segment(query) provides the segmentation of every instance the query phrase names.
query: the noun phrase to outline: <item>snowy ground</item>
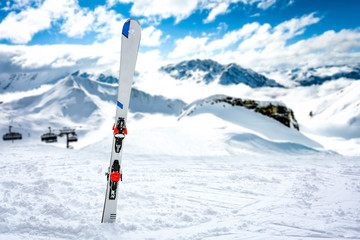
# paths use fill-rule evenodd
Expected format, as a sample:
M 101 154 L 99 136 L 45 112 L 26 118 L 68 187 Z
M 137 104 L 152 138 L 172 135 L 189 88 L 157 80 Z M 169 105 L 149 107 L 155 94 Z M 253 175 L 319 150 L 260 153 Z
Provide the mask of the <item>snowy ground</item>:
M 65 144 L 53 145 L 25 140 L 21 142 L 1 142 L 0 149 L 0 239 L 325 239 L 360 239 L 360 159 L 340 156 L 334 153 L 310 151 L 299 154 L 277 153 L 265 153 L 254 155 L 221 149 L 226 145 L 221 144 L 216 147 L 216 132 L 202 137 L 202 129 L 182 131 L 171 123 L 152 125 L 151 132 L 148 128 L 140 129 L 141 120 L 132 120 L 132 128 L 127 139 L 122 166 L 125 180 L 120 184 L 121 195 L 118 205 L 118 218 L 116 224 L 100 224 L 103 205 L 106 181 L 104 173 L 109 163 L 111 136 L 100 142 L 80 149 L 64 149 Z M 177 147 L 175 139 L 189 136 L 192 131 L 195 138 Z M 143 151 L 141 146 L 147 146 L 142 136 L 146 136 L 148 148 Z M 198 142 L 197 148 L 193 147 L 194 142 Z
M 191 86 L 187 83 L 180 84 L 159 78 L 163 86 L 138 82 L 140 89 L 172 99 L 168 99 L 139 92 L 133 99 L 135 106 L 155 107 L 150 112 L 137 109 L 131 111 L 127 120 L 128 134 L 125 142 L 122 167 L 125 180 L 119 185 L 120 194 L 117 224 L 100 224 L 107 181 L 104 173 L 109 165 L 114 108 L 114 86 L 69 76 L 51 85 L 46 85 L 38 89 L 25 92 L 3 93 L 1 97 L 0 129 L 2 133 L 7 132 L 9 123 L 14 126 L 14 131 L 22 132 L 24 140 L 12 142 L 0 141 L 0 239 L 199 239 L 360 239 L 360 153 L 359 122 L 360 104 L 358 96 L 360 82 L 344 79 L 309 88 L 279 89 L 264 88 L 255 90 L 243 86 L 231 87 Z M 201 104 L 180 116 L 169 113 L 178 102 L 169 100 L 179 97 L 187 103 L 219 93 L 262 100 L 280 100 L 294 109 L 300 125 L 300 132 L 286 127 L 272 119 L 243 108 L 222 104 Z M 59 138 L 59 143 L 47 144 L 40 142 L 40 136 L 50 124 L 55 129 L 65 126 L 77 126 L 79 141 L 71 144 L 75 149 L 65 149 L 65 138 Z M 309 117 L 309 112 L 313 112 L 313 117 Z

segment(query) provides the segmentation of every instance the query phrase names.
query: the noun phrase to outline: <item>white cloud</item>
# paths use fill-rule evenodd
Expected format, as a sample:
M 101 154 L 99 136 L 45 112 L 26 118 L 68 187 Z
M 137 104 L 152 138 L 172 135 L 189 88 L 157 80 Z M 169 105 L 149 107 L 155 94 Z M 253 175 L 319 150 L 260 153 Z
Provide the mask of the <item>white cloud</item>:
M 255 5 L 256 7 L 261 9 L 264 10 L 265 10 L 269 8 L 275 4 L 278 0 L 239 0 L 245 4 L 251 5 Z
M 119 0 L 106 0 L 106 6 L 109 7 L 109 8 L 114 6 L 118 1 Z
M 284 22 L 274 27 L 266 23 L 261 25 L 257 23 L 246 24 L 242 28 L 228 32 L 222 38 L 211 40 L 208 38 L 196 38 L 188 36 L 182 39 L 176 40 L 176 47 L 169 57 L 183 59 L 191 57 L 213 58 L 220 62 L 225 63 L 235 62 L 246 67 L 252 68 L 259 71 L 271 71 L 276 69 L 304 67 L 339 64 L 352 64 L 358 62 L 360 53 L 356 50 L 360 48 L 360 28 L 352 30 L 330 31 L 325 32 L 321 35 L 312 37 L 290 44 L 288 40 L 303 34 L 308 26 L 318 23 L 321 19 L 312 13 L 299 18 L 294 18 Z M 232 50 L 235 45 L 238 44 L 238 49 Z
M 116 76 L 118 75 L 120 60 L 120 39 L 111 39 L 103 43 L 95 43 L 91 45 L 71 45 L 67 44 L 26 46 L 24 45 L 6 45 L 0 44 L 0 69 L 2 73 L 35 72 L 53 72 L 70 73 L 77 70 L 86 71 L 92 73 L 100 73 L 105 72 L 112 73 Z M 156 69 L 163 65 L 164 61 L 160 55 L 160 51 L 158 49 L 139 53 L 136 68 L 137 71 L 146 71 Z
M 252 51 L 269 51 L 283 47 L 286 45 L 287 40 L 301 34 L 305 31 L 305 27 L 318 22 L 320 18 L 314 16 L 315 12 L 300 18 L 295 18 L 284 22 L 274 27 L 266 23 L 262 25 L 256 22 L 254 23 L 245 24 L 242 28 L 228 32 L 222 38 L 209 41 L 209 38 L 195 38 L 188 36 L 183 39 L 176 40 L 176 48 L 168 56 L 175 58 L 195 54 L 200 54 L 202 52 L 210 57 L 213 51 L 220 50 L 223 52 L 229 47 L 233 46 L 234 44 L 239 43 L 237 51 L 241 53 Z
M 355 49 L 360 47 L 360 30 L 359 28 L 355 30 L 342 30 L 337 33 L 334 31 L 325 31 L 322 35 L 318 36 L 308 39 L 300 41 L 288 47 L 289 50 L 302 54 L 308 54 L 314 52 L 324 52 L 328 54 L 335 53 L 345 53 L 350 50 Z
M 175 17 L 177 23 L 186 18 L 190 16 L 198 7 L 198 5 L 201 0 L 165 0 L 167 1 L 159 0 L 119 0 L 119 2 L 128 3 L 132 2 L 133 4 L 131 8 L 130 13 L 134 16 L 142 16 L 147 17 L 158 16 L 164 19 L 172 17 Z
M 41 5 L 39 2 L 38 7 L 31 7 L 22 3 L 18 6 L 26 7 L 18 13 L 14 11 L 9 13 L 0 24 L 0 39 L 7 39 L 14 43 L 21 44 L 28 43 L 36 33 L 51 28 L 53 24 L 58 23 L 61 19 L 60 32 L 67 35 L 69 37 L 82 37 L 88 32 L 93 31 L 99 33 L 98 39 L 110 38 L 120 36 L 120 30 L 124 21 L 122 15 L 117 13 L 113 10 L 109 10 L 102 6 L 97 7 L 93 12 L 86 8 L 82 8 L 78 5 L 76 0 L 45 0 Z
M 71 45 L 67 44 L 49 45 L 36 45 L 32 46 L 16 45 L 12 46 L 4 45 L 0 45 L 0 57 L 3 63 L 6 63 L 6 72 L 17 72 L 21 71 L 25 72 L 30 71 L 50 71 L 58 69 L 62 69 L 70 72 L 78 69 L 91 71 L 92 72 L 99 70 L 109 69 L 117 71 L 119 66 L 119 59 L 120 47 L 116 48 L 110 43 L 103 43 L 105 44 L 82 45 Z
M 265 10 L 267 9 L 276 3 L 276 0 L 264 0 L 260 1 L 257 5 L 257 7 Z
M 251 5 L 256 4 L 257 7 L 265 10 L 275 4 L 277 0 L 165 0 L 167 1 L 159 0 L 107 0 L 108 6 L 112 6 L 116 4 L 116 2 L 127 3 L 132 3 L 131 11 L 130 11 L 133 16 L 145 17 L 153 21 L 155 16 L 161 19 L 166 19 L 171 17 L 175 17 L 175 22 L 178 23 L 184 19 L 188 18 L 192 14 L 197 10 L 202 10 L 206 9 L 210 11 L 206 19 L 204 19 L 204 23 L 208 23 L 215 20 L 216 17 L 229 11 L 232 11 L 229 8 L 230 4 L 235 4 L 241 2 L 244 4 Z
M 246 5 L 253 5 L 255 4 L 257 8 L 259 8 L 263 10 L 265 10 L 269 8 L 274 5 L 277 1 L 278 0 L 214 0 L 210 1 L 202 1 L 201 8 L 210 10 L 210 12 L 206 19 L 204 19 L 204 23 L 208 23 L 214 21 L 217 16 L 228 12 L 232 10 L 230 8 L 230 4 L 235 4 L 240 2 Z M 257 16 L 256 14 L 260 14 L 258 12 L 252 16 Z
M 320 35 L 289 44 L 290 40 L 305 33 L 307 26 L 318 23 L 321 19 L 315 12 L 298 18 L 294 18 L 274 26 L 268 24 L 250 23 L 221 35 L 214 33 L 206 33 L 200 37 L 188 36 L 175 41 L 175 49 L 167 55 L 171 60 L 192 57 L 213 58 L 223 63 L 235 62 L 247 67 L 262 71 L 285 67 L 312 66 L 328 64 L 345 64 L 357 62 L 360 56 L 358 49 L 360 45 L 360 28 L 352 30 L 328 31 Z M 8 64 L 14 68 L 28 70 L 39 69 L 70 68 L 107 68 L 118 69 L 121 30 L 124 20 L 123 16 L 104 6 L 99 6 L 93 11 L 76 5 L 74 0 L 45 0 L 38 8 L 28 6 L 23 11 L 10 13 L 0 24 L 0 38 L 6 38 L 17 43 L 26 43 L 38 32 L 49 28 L 58 20 L 63 20 L 60 26 L 61 31 L 71 37 L 81 37 L 90 30 L 98 34 L 98 39 L 106 39 L 105 43 L 95 43 L 89 46 L 71 45 L 37 46 L 14 46 L 0 45 L 0 62 Z M 151 26 L 143 29 L 141 44 L 145 46 L 159 47 L 168 36 L 164 37 L 164 33 L 155 27 Z M 198 0 L 193 8 L 212 9 L 207 17 L 209 21 L 219 15 L 231 1 L 226 1 L 222 10 L 215 11 L 222 1 L 207 1 Z M 184 11 L 182 15 L 173 10 L 165 11 L 169 6 L 165 6 L 163 10 L 149 10 L 146 14 L 158 14 L 163 16 L 172 16 L 178 19 L 187 14 L 191 14 L 192 10 Z M 163 62 L 159 49 L 153 51 L 140 54 L 142 61 L 146 63 L 150 58 L 157 62 Z M 244 4 L 259 4 L 259 0 L 249 0 Z M 153 6 L 154 2 L 150 1 L 145 2 L 147 7 Z M 107 3 L 114 4 L 114 0 Z M 5 69 L 3 64 L 0 68 Z M 134 2 L 133 7 L 137 7 Z M 179 6 L 183 3 L 178 2 Z
M 75 1 L 76 0 L 45 0 L 42 4 L 37 7 L 26 6 L 26 8 L 18 13 L 14 12 L 10 12 L 3 20 L 0 24 L 0 39 L 7 39 L 15 43 L 28 43 L 36 33 L 50 28 L 54 22 L 62 18 L 66 19 L 75 15 L 73 14 L 80 11 L 76 10 L 79 8 Z M 78 29 L 71 27 L 69 23 L 63 30 L 69 30 L 70 35 L 83 35 Z M 22 2 L 20 6 L 25 6 Z
M 51 24 L 51 15 L 47 12 L 33 9 L 29 9 L 29 10 L 21 12 L 17 14 L 15 12 L 11 12 L 0 24 L 0 38 L 9 40 L 15 43 L 25 43 L 29 42 L 34 34 L 42 30 L 49 28 Z
M 279 34 L 277 33 L 273 35 L 270 33 L 271 27 L 269 24 L 262 24 L 253 35 L 248 38 L 247 38 L 239 44 L 238 50 L 243 51 L 248 51 L 251 49 L 257 49 L 262 48 L 264 47 L 272 42 L 281 40 Z
M 120 14 L 117 13 L 113 10 L 109 10 L 102 6 L 98 6 L 94 11 L 95 21 L 93 25 L 93 31 L 100 33 L 97 37 L 98 39 L 102 39 L 119 38 L 121 35 L 121 30 L 123 25 L 125 21 L 124 17 Z
M 188 36 L 183 39 L 180 39 L 176 41 L 176 47 L 173 52 L 172 52 L 167 56 L 171 58 L 176 58 L 183 57 L 185 56 L 194 54 L 198 52 L 204 51 L 204 48 L 206 43 L 208 39 L 207 37 L 197 38 L 195 38 Z
M 317 23 L 322 19 L 318 17 L 314 17 L 315 13 L 312 13 L 308 15 L 304 15 L 303 17 L 299 18 L 294 18 L 288 21 L 286 21 L 280 24 L 274 28 L 275 33 L 276 32 L 280 32 L 280 33 L 288 38 L 291 38 L 297 35 L 303 34 L 305 30 L 305 27 Z
M 73 12 L 67 16 L 65 23 L 61 26 L 61 33 L 65 33 L 67 36 L 72 37 L 83 37 L 85 33 L 86 32 L 91 30 L 95 19 L 94 14 L 91 12 L 80 9 L 76 12 Z
M 152 22 L 158 24 L 163 19 L 174 17 L 176 23 L 187 18 L 196 11 L 209 10 L 209 14 L 203 22 L 208 23 L 215 20 L 217 16 L 225 13 L 231 10 L 230 5 L 240 2 L 247 4 L 257 4 L 258 7 L 265 8 L 273 4 L 277 0 L 169 0 L 165 1 L 159 0 L 107 0 L 105 6 L 99 6 L 93 11 L 80 7 L 77 0 L 16 0 L 6 3 L 6 6 L 2 6 L 2 10 L 11 11 L 3 20 L 0 24 L 0 39 L 7 39 L 11 42 L 21 44 L 28 43 L 36 33 L 49 29 L 54 25 L 59 25 L 61 33 L 65 34 L 69 37 L 82 37 L 87 33 L 91 31 L 98 33 L 97 39 L 104 39 L 118 36 L 121 25 L 123 23 L 122 16 L 109 8 L 119 2 L 124 3 L 132 3 L 130 13 L 134 16 L 145 17 L 140 20 L 144 23 Z M 159 30 L 152 32 L 146 32 L 147 36 L 145 43 L 152 46 L 157 46 L 162 32 Z
M 136 70 L 141 72 L 144 71 L 150 71 L 155 69 L 159 69 L 160 67 L 165 65 L 165 62 L 161 55 L 160 51 L 157 48 L 156 50 L 152 50 L 147 52 L 139 52 L 136 65 Z
M 225 14 L 227 12 L 229 5 L 229 3 L 223 2 L 216 6 L 217 7 L 212 8 L 208 16 L 204 21 L 204 23 L 208 23 L 214 21 L 217 16 L 223 14 Z
M 207 47 L 207 51 L 212 51 L 224 49 L 236 43 L 242 39 L 247 37 L 257 30 L 260 26 L 258 23 L 251 23 L 245 25 L 240 29 L 231 31 L 225 34 L 222 39 L 218 39 L 210 42 Z
M 0 7 L 2 7 L 1 9 L 5 11 L 16 10 L 22 9 L 26 7 L 28 7 L 32 5 L 38 6 L 40 5 L 42 0 L 14 0 L 12 1 L 6 1 L 0 2 Z
M 255 33 L 240 43 L 238 47 L 239 51 L 247 51 L 253 49 L 265 48 L 269 46 L 273 46 L 275 43 L 285 45 L 287 40 L 293 38 L 293 37 L 304 33 L 305 27 L 317 23 L 321 19 L 317 17 L 314 17 L 314 13 L 312 13 L 299 18 L 295 18 L 284 22 L 280 24 L 273 28 L 268 24 L 264 24 L 260 27 L 259 27 Z
M 141 44 L 145 46 L 159 46 L 161 43 L 160 39 L 162 35 L 162 31 L 158 29 L 154 29 L 156 28 L 152 26 L 145 28 L 142 31 Z
M 318 36 L 299 41 L 299 42 L 286 46 L 284 41 L 272 41 L 262 49 L 251 48 L 245 51 L 229 51 L 222 55 L 215 56 L 215 58 L 227 59 L 227 61 L 234 61 L 244 66 L 252 68 L 259 71 L 271 71 L 275 69 L 286 69 L 306 67 L 314 67 L 326 65 L 352 64 L 357 63 L 360 56 L 360 53 L 352 50 L 360 48 L 360 33 L 359 28 L 355 30 L 343 30 L 339 32 L 328 31 Z

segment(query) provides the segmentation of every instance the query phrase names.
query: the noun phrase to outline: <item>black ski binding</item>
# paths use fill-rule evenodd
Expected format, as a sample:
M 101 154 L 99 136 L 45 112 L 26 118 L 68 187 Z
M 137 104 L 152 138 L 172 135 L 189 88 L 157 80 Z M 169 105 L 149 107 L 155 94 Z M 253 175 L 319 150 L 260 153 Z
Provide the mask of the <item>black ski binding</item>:
M 110 177 L 110 184 L 109 199 L 114 200 L 116 199 L 116 194 L 118 182 L 119 180 L 122 181 L 122 173 L 120 167 L 120 165 L 118 160 L 114 160 L 113 164 L 111 168 Z
M 116 125 L 114 127 L 115 146 L 115 152 L 118 153 L 119 153 L 122 147 L 122 142 L 125 137 L 125 136 L 127 133 L 127 131 L 125 123 L 125 119 L 123 118 L 118 118 Z

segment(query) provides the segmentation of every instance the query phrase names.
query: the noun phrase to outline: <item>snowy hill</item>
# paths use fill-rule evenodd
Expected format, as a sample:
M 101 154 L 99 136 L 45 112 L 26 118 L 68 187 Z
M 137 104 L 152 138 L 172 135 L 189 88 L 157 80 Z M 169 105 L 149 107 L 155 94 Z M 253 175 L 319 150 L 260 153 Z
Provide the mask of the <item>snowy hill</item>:
M 215 95 L 205 99 L 199 100 L 191 104 L 184 108 L 182 115 L 187 114 L 185 115 L 190 115 L 194 111 L 200 106 L 201 108 L 205 104 L 209 105 L 214 105 L 224 103 L 229 104 L 234 107 L 243 107 L 274 119 L 279 122 L 288 127 L 293 128 L 299 130 L 299 126 L 295 118 L 293 111 L 284 104 L 280 102 L 270 101 L 260 101 L 248 99 L 235 98 L 233 97 L 222 95 Z
M 244 106 L 236 105 L 229 101 L 220 101 L 224 99 L 228 100 L 230 97 L 219 95 L 211 97 L 193 102 L 186 107 L 180 117 L 180 120 L 186 116 L 194 116 L 205 115 L 204 120 L 210 122 L 212 120 L 205 120 L 216 118 L 215 122 L 221 120 L 227 122 L 219 125 L 227 125 L 226 135 L 226 140 L 233 149 L 231 151 L 249 151 L 254 153 L 261 152 L 275 151 L 279 153 L 302 151 L 314 151 L 323 147 L 320 144 L 310 139 L 299 132 L 293 127 L 296 122 L 289 125 L 293 128 L 290 128 L 279 121 L 260 114 L 256 112 L 255 108 L 251 109 Z M 258 105 L 262 105 L 265 110 L 267 106 L 285 106 L 279 103 L 263 102 L 257 101 Z M 207 122 L 207 126 L 212 127 Z
M 178 115 L 186 104 L 182 101 L 177 99 L 171 100 L 173 99 L 167 99 L 164 97 L 155 95 L 155 96 L 146 93 L 137 89 L 133 88 L 131 94 L 131 98 L 129 106 L 130 112 L 151 113 L 160 113 L 174 115 Z
M 308 118 L 304 119 L 304 125 L 311 129 L 325 136 L 331 136 L 342 137 L 346 139 L 356 138 L 360 138 L 360 81 L 352 81 L 344 88 L 336 92 L 314 100 L 310 102 L 309 114 Z
M 191 80 L 199 82 L 204 82 L 208 84 L 212 82 L 217 82 L 222 85 L 230 85 L 237 84 L 241 83 L 249 86 L 253 88 L 262 87 L 283 87 L 275 81 L 270 79 L 269 79 L 262 75 L 257 73 L 250 69 L 243 68 L 238 65 L 233 63 L 226 65 L 222 65 L 210 59 L 206 60 L 195 59 L 195 60 L 183 61 L 179 63 L 175 64 L 170 64 L 166 66 L 161 67 L 160 70 L 167 73 L 174 78 L 180 80 Z

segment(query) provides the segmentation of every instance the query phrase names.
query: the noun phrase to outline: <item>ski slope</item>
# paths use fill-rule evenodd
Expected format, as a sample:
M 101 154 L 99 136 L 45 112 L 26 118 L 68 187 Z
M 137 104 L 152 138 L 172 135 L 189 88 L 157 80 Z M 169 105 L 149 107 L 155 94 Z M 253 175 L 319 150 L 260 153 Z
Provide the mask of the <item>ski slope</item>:
M 190 129 L 184 132 L 172 125 L 177 121 L 174 117 L 169 117 L 167 125 L 152 125 L 152 131 L 142 131 L 141 135 L 135 127 L 143 121 L 161 116 L 145 116 L 140 120 L 133 120 L 127 124 L 134 127 L 129 133 L 123 158 L 124 181 L 119 186 L 121 193 L 118 205 L 118 218 L 116 224 L 100 224 L 106 180 L 104 175 L 110 154 L 111 137 L 83 148 L 70 150 L 37 142 L 2 142 L 0 146 L 0 239 L 306 239 L 359 239 L 360 199 L 360 163 L 358 158 L 350 158 L 327 152 L 310 152 L 299 154 L 267 153 L 255 155 L 226 152 L 220 151 L 224 143 L 220 141 L 217 149 L 215 142 L 209 136 L 195 137 L 203 131 L 197 124 L 198 132 L 194 132 L 194 139 L 187 139 Z M 148 148 L 143 149 L 143 138 L 147 140 Z M 175 146 L 175 140 L 168 136 L 175 136 L 180 146 Z M 194 142 L 198 143 L 195 151 Z
M 245 109 L 236 109 L 225 106 L 203 105 L 189 115 L 184 114 L 180 120 L 174 115 L 142 113 L 129 113 L 128 132 L 123 159 L 123 181 L 119 186 L 121 196 L 118 203 L 118 215 L 116 224 L 100 224 L 106 180 L 105 174 L 111 149 L 111 129 L 108 136 L 94 143 L 89 142 L 85 137 L 81 138 L 73 150 L 65 149 L 63 139 L 54 146 L 29 138 L 21 142 L 2 142 L 0 146 L 0 239 L 297 239 L 360 239 L 360 159 L 356 157 L 346 157 L 324 149 L 317 143 L 293 129 L 288 128 L 271 119 Z

